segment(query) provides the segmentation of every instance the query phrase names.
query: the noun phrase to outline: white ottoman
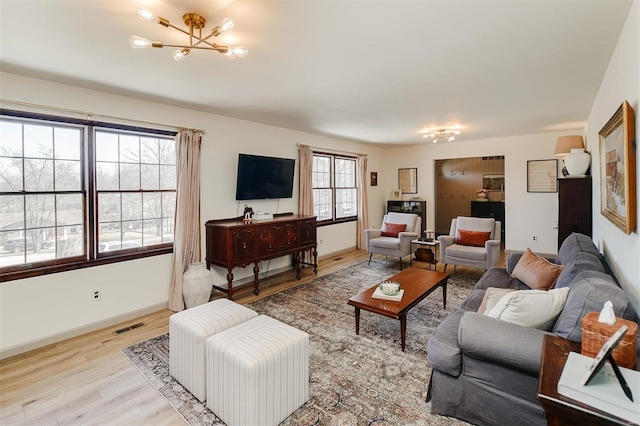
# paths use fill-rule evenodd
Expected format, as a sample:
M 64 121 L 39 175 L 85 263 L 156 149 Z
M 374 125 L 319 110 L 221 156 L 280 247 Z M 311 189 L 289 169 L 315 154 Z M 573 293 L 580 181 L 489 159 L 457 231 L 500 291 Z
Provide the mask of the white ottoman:
M 257 312 L 227 299 L 219 299 L 174 314 L 169 318 L 170 374 L 196 397 L 201 402 L 206 399 L 206 339 L 215 334 L 228 329 L 258 316 Z
M 309 337 L 306 333 L 267 316 L 263 315 L 213 336 L 207 340 L 207 407 L 212 410 L 227 426 L 276 425 L 280 423 L 309 399 Z

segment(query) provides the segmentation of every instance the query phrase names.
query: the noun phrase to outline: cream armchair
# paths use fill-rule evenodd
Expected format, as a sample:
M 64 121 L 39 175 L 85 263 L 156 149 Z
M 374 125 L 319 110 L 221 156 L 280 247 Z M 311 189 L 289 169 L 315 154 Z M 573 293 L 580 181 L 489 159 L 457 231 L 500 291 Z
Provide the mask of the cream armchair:
M 458 217 L 452 220 L 449 235 L 443 235 L 438 237 L 440 244 L 440 262 L 445 263 L 444 272 L 449 263 L 457 265 L 486 269 L 496 265 L 500 255 L 501 222 L 492 219 L 468 217 Z M 457 243 L 460 237 L 459 230 L 468 231 L 490 232 L 489 239 L 481 246 L 463 245 Z
M 402 258 L 412 253 L 410 241 L 419 237 L 421 226 L 421 218 L 414 214 L 391 212 L 383 217 L 383 223 L 380 229 L 366 229 L 365 233 L 367 250 L 370 254 L 369 263 L 370 263 L 373 253 L 399 257 L 400 261 L 400 269 L 402 269 Z M 399 232 L 397 237 L 389 236 L 382 236 L 382 229 L 385 224 L 391 224 L 406 225 L 405 231 Z

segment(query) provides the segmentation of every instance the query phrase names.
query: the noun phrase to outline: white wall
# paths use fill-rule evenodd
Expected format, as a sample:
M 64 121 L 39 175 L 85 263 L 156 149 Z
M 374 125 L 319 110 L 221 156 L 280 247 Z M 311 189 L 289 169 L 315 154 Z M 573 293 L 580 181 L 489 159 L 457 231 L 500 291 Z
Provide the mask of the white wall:
M 587 148 L 592 153 L 593 187 L 594 240 L 612 268 L 626 293 L 630 296 L 637 312 L 640 312 L 640 239 L 638 227 L 631 234 L 626 235 L 601 214 L 601 203 L 600 176 L 598 172 L 600 167 L 599 132 L 608 121 L 624 100 L 628 100 L 635 113 L 636 198 L 640 204 L 638 193 L 640 189 L 640 165 L 638 145 L 638 136 L 640 132 L 640 111 L 639 107 L 640 89 L 640 1 L 634 1 L 628 17 L 590 113 L 587 124 Z M 640 227 L 640 208 L 637 208 L 637 222 Z
M 318 136 L 276 127 L 84 89 L 5 73 L 0 73 L 2 99 L 43 105 L 205 130 L 202 149 L 202 196 L 201 215 L 203 236 L 205 220 L 239 216 L 244 206 L 234 199 L 238 153 L 279 156 L 297 159 L 297 143 L 367 154 L 371 171 L 380 168 L 383 149 L 327 137 Z M 166 307 L 168 299 L 171 255 L 165 255 L 114 264 L 0 283 L 0 357 L 7 356 Z M 355 222 L 318 228 L 318 239 L 324 241 L 317 247 L 320 256 L 355 247 L 356 243 Z M 292 199 L 250 202 L 254 209 L 272 212 L 297 212 L 297 185 Z M 263 263 L 273 273 L 289 266 L 288 256 Z M 244 281 L 252 275 L 252 267 L 233 270 L 237 280 Z M 226 270 L 214 268 L 212 275 L 217 284 L 226 284 Z M 93 288 L 101 288 L 102 300 L 98 302 L 90 301 Z M 370 198 L 377 201 L 380 197 L 379 186 L 370 189 Z M 4 102 L 1 107 L 26 110 Z M 203 238 L 202 255 L 205 250 Z
M 410 196 L 418 196 L 427 201 L 427 229 L 435 229 L 435 160 L 503 155 L 505 159 L 505 208 L 506 234 L 505 249 L 510 250 L 524 250 L 530 247 L 534 252 L 550 254 L 557 252 L 557 228 L 558 200 L 557 193 L 528 193 L 526 189 L 527 160 L 555 159 L 553 154 L 557 137 L 563 133 L 549 133 L 470 141 L 459 141 L 391 149 L 385 154 L 387 167 L 384 176 L 384 184 L 388 195 L 398 185 L 397 176 L 397 168 L 418 167 L 418 193 Z M 405 194 L 404 199 L 410 197 Z

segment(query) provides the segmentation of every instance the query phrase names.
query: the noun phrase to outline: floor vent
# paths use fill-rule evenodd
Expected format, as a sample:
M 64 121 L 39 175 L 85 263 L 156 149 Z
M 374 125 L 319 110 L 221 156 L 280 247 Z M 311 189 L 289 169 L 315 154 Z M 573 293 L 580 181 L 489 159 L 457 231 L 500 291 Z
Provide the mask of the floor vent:
M 343 257 L 337 257 L 332 260 L 337 261 L 344 259 Z
M 138 323 L 130 326 L 128 326 L 118 330 L 116 330 L 113 332 L 115 335 L 119 335 L 121 334 L 140 327 L 144 325 L 144 323 Z

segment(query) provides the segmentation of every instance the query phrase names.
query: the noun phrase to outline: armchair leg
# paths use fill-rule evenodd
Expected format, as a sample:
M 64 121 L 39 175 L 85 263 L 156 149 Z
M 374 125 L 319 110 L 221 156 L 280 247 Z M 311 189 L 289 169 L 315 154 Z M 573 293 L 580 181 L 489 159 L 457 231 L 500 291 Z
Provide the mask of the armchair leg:
M 400 262 L 400 270 L 402 270 L 403 266 L 402 261 L 402 257 L 399 258 Z
M 370 255 L 368 263 L 370 266 L 370 263 L 373 253 L 370 253 Z
M 448 265 L 446 262 L 444 268 L 443 272 L 447 272 L 446 271 Z

